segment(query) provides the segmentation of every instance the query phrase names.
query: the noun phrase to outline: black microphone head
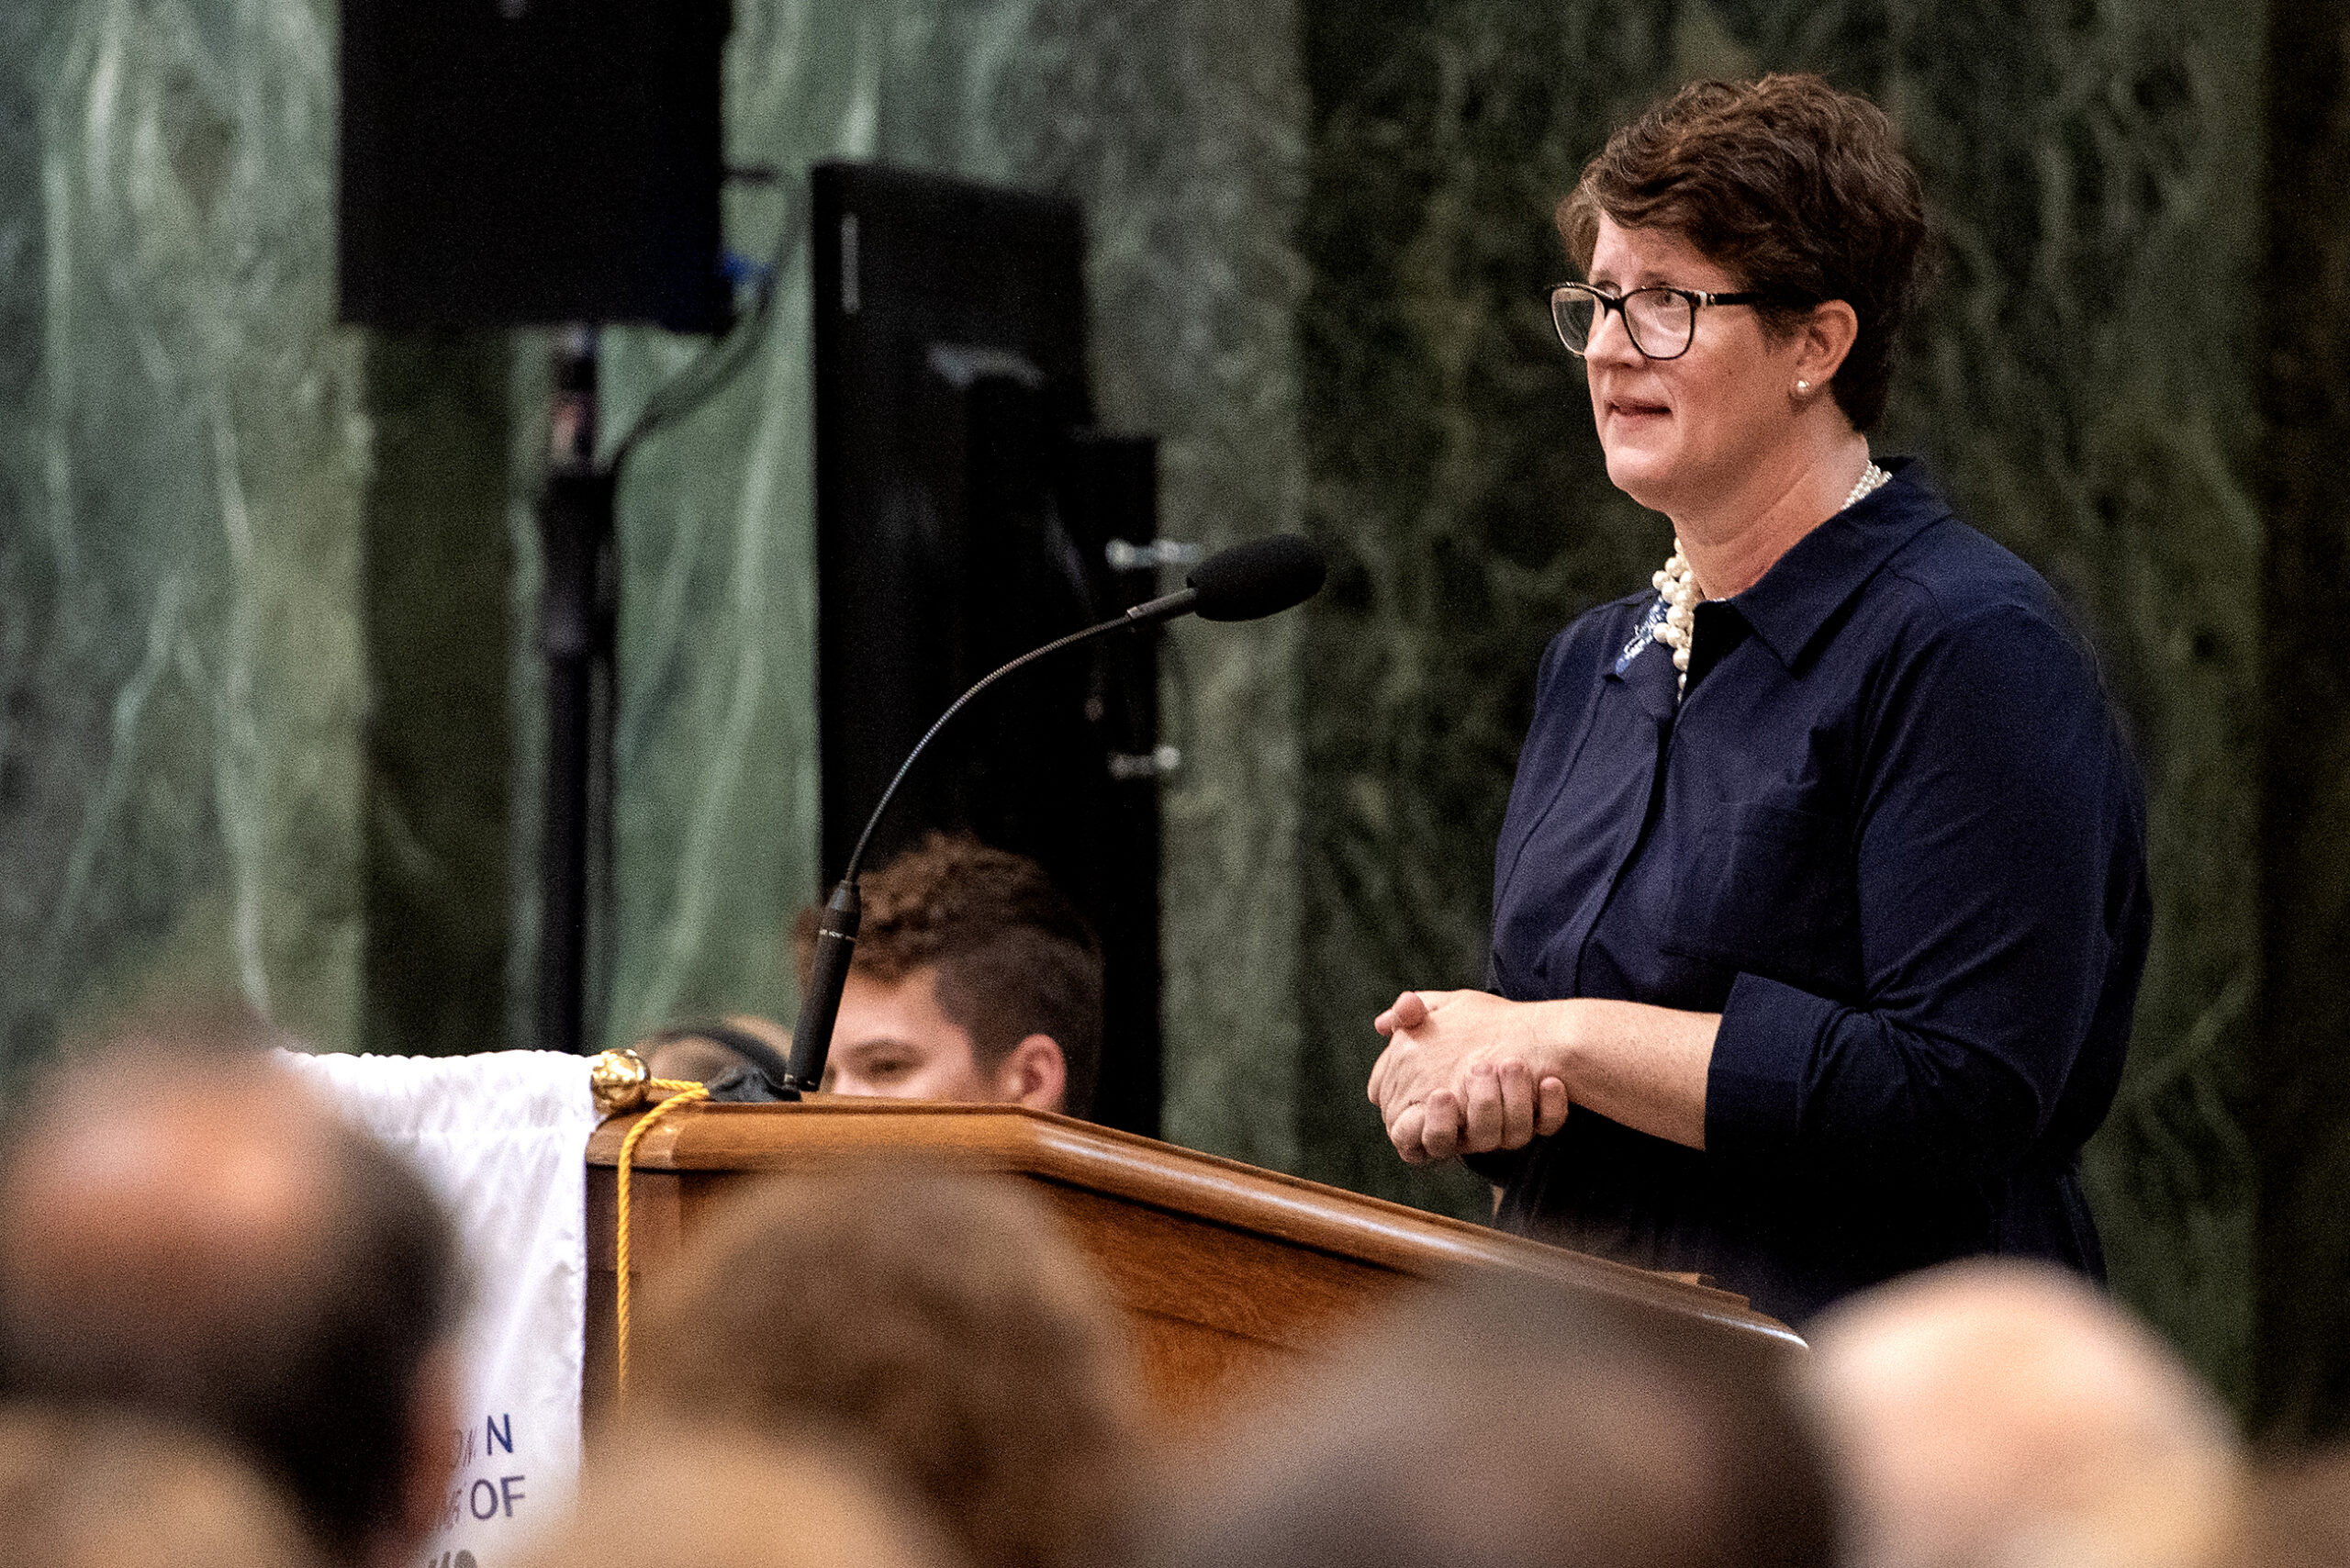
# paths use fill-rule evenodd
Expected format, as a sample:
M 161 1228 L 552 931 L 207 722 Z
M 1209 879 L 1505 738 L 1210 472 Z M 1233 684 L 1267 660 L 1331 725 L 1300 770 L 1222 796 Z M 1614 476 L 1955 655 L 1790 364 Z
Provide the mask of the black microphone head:
M 1302 603 L 1320 590 L 1326 577 L 1326 555 L 1320 546 L 1299 535 L 1280 533 L 1225 549 L 1200 563 L 1186 579 L 1196 594 L 1195 612 L 1204 620 L 1222 622 L 1244 621 L 1272 615 Z

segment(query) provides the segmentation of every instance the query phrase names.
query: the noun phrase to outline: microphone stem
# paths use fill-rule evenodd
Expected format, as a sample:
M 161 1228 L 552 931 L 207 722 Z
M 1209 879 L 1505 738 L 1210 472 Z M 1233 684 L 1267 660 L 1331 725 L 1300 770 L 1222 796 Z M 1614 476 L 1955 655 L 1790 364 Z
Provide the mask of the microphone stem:
M 1024 655 L 990 673 L 958 697 L 934 722 L 909 753 L 871 812 L 821 918 L 808 990 L 795 1030 L 783 1091 L 792 1097 L 819 1089 L 861 921 L 860 868 L 868 846 L 899 790 L 929 745 L 968 705 L 1002 678 L 1057 652 L 1117 631 L 1152 624 L 1189 611 L 1197 600 L 1197 590 L 1188 588 L 1132 607 L 1122 615 L 1067 635 Z
M 1136 606 L 1117 618 L 1078 631 L 1024 655 L 990 673 L 958 697 L 934 722 L 910 752 L 878 801 L 846 863 L 843 882 L 850 885 L 856 881 L 867 849 L 899 790 L 927 746 L 968 705 L 999 681 L 1031 664 L 1067 648 L 1117 631 L 1147 624 L 1183 611 L 1196 596 L 1189 589 Z

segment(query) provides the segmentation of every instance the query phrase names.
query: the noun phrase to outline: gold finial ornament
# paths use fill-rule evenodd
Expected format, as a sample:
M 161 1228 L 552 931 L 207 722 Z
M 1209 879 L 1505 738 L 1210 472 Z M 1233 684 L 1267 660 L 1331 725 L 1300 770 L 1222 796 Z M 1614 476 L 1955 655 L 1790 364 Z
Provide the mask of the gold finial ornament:
M 622 1048 L 603 1051 L 592 1060 L 590 1070 L 591 1089 L 597 1111 L 607 1116 L 634 1110 L 645 1103 L 654 1080 L 647 1063 L 633 1049 Z

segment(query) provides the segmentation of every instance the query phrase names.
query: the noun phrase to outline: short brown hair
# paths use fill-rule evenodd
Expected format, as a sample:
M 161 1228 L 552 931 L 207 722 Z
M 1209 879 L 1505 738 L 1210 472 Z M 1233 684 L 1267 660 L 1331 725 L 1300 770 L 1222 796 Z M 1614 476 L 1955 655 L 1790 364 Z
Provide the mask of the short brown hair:
M 1737 277 L 1740 288 L 1784 297 L 1787 304 L 1762 308 L 1765 329 L 1783 332 L 1818 303 L 1843 299 L 1859 316 L 1859 334 L 1830 389 L 1855 428 L 1865 431 L 1882 416 L 1887 399 L 1898 331 L 1927 281 L 1927 225 L 1922 187 L 1888 116 L 1864 96 L 1837 90 L 1815 74 L 1772 74 L 1751 83 L 1699 82 L 1684 86 L 1616 131 L 1556 211 L 1557 224 L 1573 264 L 1587 273 L 1603 214 L 1622 228 L 1670 230 Z
M 1035 860 L 983 845 L 972 837 L 936 833 L 861 881 L 864 915 L 854 961 L 855 972 L 891 984 L 925 967 L 936 967 L 939 1006 L 972 1040 L 975 1067 L 992 1072 L 1021 1040 L 1035 1033 L 1049 1036 L 1061 1048 L 1067 1073 L 1064 1103 L 1069 1114 L 1082 1115 L 1090 1109 L 1099 1072 L 1103 1025 L 1101 943 L 1088 922 Z M 794 929 L 798 970 L 803 993 L 809 981 L 819 909 L 803 908 Z
M 1136 1377 L 1094 1276 L 1040 1203 L 1010 1181 L 865 1169 L 823 1177 L 773 1179 L 735 1198 L 709 1223 L 649 1306 L 639 1349 L 641 1401 L 673 1418 L 726 1421 L 771 1432 L 826 1434 L 928 1503 L 974 1568 L 1058 1568 L 1080 1561 L 1122 1509 L 1139 1433 L 1132 1392 Z
M 1792 1349 L 1530 1275 L 1488 1273 L 1407 1299 L 1289 1388 L 1290 1396 L 1183 1477 L 1183 1487 L 1138 1519 L 1131 1549 L 1116 1559 L 1145 1568 L 1393 1568 L 1443 1562 L 1455 1568 L 1830 1568 L 1839 1559 L 1837 1505 L 1826 1465 L 1786 1385 Z
M 0 1258 L 0 1395 L 76 1408 L 110 1406 L 186 1426 L 227 1445 L 283 1490 L 314 1540 L 329 1556 L 353 1562 L 404 1529 L 412 1427 L 433 1350 L 453 1330 L 465 1287 L 453 1229 L 428 1184 L 400 1156 L 339 1115 L 258 1047 L 270 1036 L 250 1015 L 212 1009 L 141 1020 L 102 1052 L 57 1070 L 30 1101 L 0 1163 L 0 1221 L 14 1243 Z M 93 1260 L 73 1237 L 46 1237 L 27 1213 L 28 1194 L 86 1186 L 74 1140 L 194 1122 L 281 1152 L 306 1167 L 309 1203 L 292 1219 L 267 1268 L 234 1271 L 216 1249 L 202 1278 L 177 1272 L 173 1263 L 202 1242 L 197 1204 L 145 1217 L 151 1239 Z M 190 1168 L 186 1181 L 198 1188 L 210 1171 Z

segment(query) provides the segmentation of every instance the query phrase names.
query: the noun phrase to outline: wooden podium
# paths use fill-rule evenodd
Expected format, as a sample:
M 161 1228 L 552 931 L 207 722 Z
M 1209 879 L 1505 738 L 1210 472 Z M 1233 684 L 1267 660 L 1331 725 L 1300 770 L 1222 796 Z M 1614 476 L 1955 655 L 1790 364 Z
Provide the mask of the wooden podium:
M 1474 1269 L 1507 1269 L 1554 1280 L 1561 1291 L 1600 1294 L 1718 1330 L 1801 1347 L 1794 1332 L 1726 1293 L 1054 1114 L 1007 1106 L 829 1097 L 800 1104 L 692 1104 L 668 1114 L 638 1146 L 632 1170 L 632 1272 L 639 1287 L 665 1271 L 713 1204 L 744 1182 L 834 1172 L 862 1160 L 904 1161 L 1028 1182 L 1057 1211 L 1125 1316 L 1149 1393 L 1172 1422 L 1212 1421 L 1302 1355 L 1337 1342 L 1353 1321 L 1406 1284 Z M 616 1157 L 635 1115 L 608 1119 L 589 1141 L 588 1199 L 589 1264 L 586 1395 L 589 1418 L 610 1399 L 613 1377 Z

